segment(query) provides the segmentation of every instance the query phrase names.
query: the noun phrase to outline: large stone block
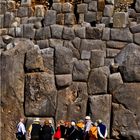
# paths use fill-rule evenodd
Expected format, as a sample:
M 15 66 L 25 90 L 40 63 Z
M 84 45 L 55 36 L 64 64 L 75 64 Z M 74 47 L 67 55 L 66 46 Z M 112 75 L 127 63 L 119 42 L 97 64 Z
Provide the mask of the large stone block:
M 42 5 L 35 5 L 35 9 L 34 14 L 36 17 L 44 17 L 45 11 L 44 6 Z
M 44 69 L 44 71 L 50 74 L 54 74 L 54 49 L 52 48 L 44 48 L 46 49 L 41 49 L 41 55 L 43 59 Z
M 86 38 L 89 39 L 96 39 L 94 40 L 98 39 L 101 39 L 102 35 L 102 30 L 98 28 L 94 27 L 86 27 Z
M 51 25 L 51 29 L 52 37 L 53 38 L 61 39 L 62 38 L 63 26 L 59 25 Z
M 131 25 L 130 29 L 132 33 L 139 33 L 140 31 L 140 24 L 137 24 L 132 26 Z
M 76 21 L 75 16 L 75 14 L 73 13 L 66 13 L 64 16 L 64 24 L 67 25 L 74 25 L 75 23 L 75 19 Z
M 58 13 L 61 13 L 62 9 L 62 4 L 60 3 L 53 3 L 52 8 L 54 10 Z
M 75 38 L 75 36 L 74 29 L 69 27 L 64 27 L 63 34 L 63 39 L 71 40 Z
M 41 40 L 37 41 L 37 45 L 38 45 L 40 49 L 48 48 L 49 46 L 49 42 L 46 38 L 45 40 Z
M 128 13 L 122 12 L 117 12 L 119 13 L 116 12 L 113 17 L 113 27 L 117 27 L 121 28 L 122 27 L 126 27 L 128 23 Z
M 77 37 L 76 36 L 72 42 L 75 48 L 79 50 L 80 48 L 81 43 L 81 39 Z
M 112 96 L 110 95 L 93 95 L 95 96 L 90 96 L 89 99 L 89 110 L 90 110 L 89 114 L 90 114 L 93 121 L 98 121 L 96 120 L 101 119 L 106 126 L 107 126 L 108 134 L 109 136 L 110 132 L 110 129 L 111 125 L 110 127 L 111 123 L 110 125 L 111 117 L 111 110 L 112 100 Z
M 51 25 L 56 24 L 56 11 L 54 10 L 47 10 L 45 14 L 44 21 L 44 26 L 48 26 Z
M 120 51 L 120 52 L 115 58 L 115 63 L 116 61 L 119 65 L 119 69 L 123 77 L 123 80 L 129 82 L 140 81 L 140 47 L 138 45 L 131 43 L 129 44 L 124 48 Z
M 87 102 L 88 95 L 87 94 L 87 87 L 86 83 L 80 82 L 73 82 L 71 86 L 58 91 L 58 104 L 56 112 L 56 120 L 60 120 L 61 119 L 71 121 L 73 119 L 77 121 L 81 119 L 84 119 L 86 114 Z
M 2 25 L 6 28 L 12 27 L 11 26 L 11 25 L 14 21 L 14 17 L 15 19 L 14 14 L 15 13 L 10 12 L 6 12 L 4 15 L 4 25 Z
M 45 73 L 29 73 L 31 74 L 26 74 L 25 79 L 25 112 L 26 116 L 40 116 L 44 117 L 44 116 L 48 117 L 53 116 L 54 118 L 55 114 L 56 106 L 56 101 L 57 91 L 55 86 L 54 75 L 49 74 Z
M 88 5 L 88 9 L 89 11 L 93 11 L 96 12 L 97 10 L 97 1 L 91 1 Z
M 92 70 L 91 71 L 89 75 L 88 84 L 88 93 L 91 95 L 96 94 L 107 93 L 108 80 L 108 76 L 110 73 L 109 68 L 105 66 L 105 67 L 96 68 Z
M 23 27 L 23 37 L 31 39 L 34 39 L 35 35 L 35 30 L 33 25 L 31 24 L 24 24 Z
M 64 87 L 71 85 L 72 81 L 72 75 L 70 74 L 66 74 L 64 75 L 57 75 L 55 76 L 56 80 L 56 85 L 59 87 L 57 88 Z
M 136 33 L 135 35 L 134 33 L 134 41 L 135 43 L 140 45 L 140 33 Z
M 140 0 L 136 0 L 135 7 L 136 11 L 139 12 L 140 12 Z
M 84 50 L 90 51 L 93 50 L 101 50 L 105 51 L 106 49 L 106 45 L 104 41 L 98 40 L 90 40 L 82 39 L 81 43 L 80 52 L 82 52 Z
M 133 42 L 133 36 L 129 29 L 127 28 L 123 29 L 111 29 L 111 39 L 113 40 L 124 41 L 129 42 Z
M 29 50 L 26 55 L 25 62 L 25 71 L 28 72 L 34 72 L 43 71 L 44 70 L 43 59 L 41 55 L 41 53 L 39 49 L 38 48 L 34 48 L 34 49 Z
M 79 50 L 70 42 L 72 41 L 64 41 L 64 47 L 71 49 L 73 53 L 73 57 L 75 58 L 80 59 L 80 55 Z
M 17 11 L 17 16 L 21 18 L 24 17 L 28 17 L 28 7 L 24 7 L 26 6 L 22 7 L 19 7 Z
M 64 14 L 62 13 L 58 14 L 57 13 L 56 22 L 56 23 L 60 25 L 64 25 Z
M 113 14 L 114 10 L 114 6 L 112 5 L 105 5 L 105 6 L 104 10 L 103 15 L 107 17 L 111 17 Z
M 71 50 L 62 46 L 59 46 L 55 48 L 55 74 L 68 74 L 72 73 L 72 69 L 73 67 L 72 63 L 73 59 L 72 61 L 73 54 Z
M 23 37 L 23 25 L 20 26 L 15 28 L 15 36 L 18 37 Z
M 73 5 L 68 2 L 64 3 L 63 2 L 62 8 L 62 12 L 67 13 L 69 13 L 73 11 Z
M 107 41 L 107 47 L 117 49 L 121 49 L 125 47 L 128 43 L 126 42 L 112 41 Z
M 74 28 L 75 32 L 75 35 L 80 38 L 85 38 L 86 34 L 85 36 L 85 27 L 78 27 L 80 26 Z
M 46 39 L 51 38 L 51 34 L 50 27 L 43 27 L 45 28 L 41 28 L 36 30 L 35 39 L 38 40 L 42 40 Z
M 90 69 L 90 62 L 87 60 L 76 60 L 74 61 L 73 70 L 73 80 L 76 81 L 87 81 Z
M 102 40 L 104 40 L 108 41 L 110 38 L 110 28 L 105 28 L 103 29 Z
M 109 76 L 109 91 L 112 93 L 115 89 L 119 88 L 119 86 L 123 84 L 123 81 L 120 73 L 114 73 L 110 75 Z
M 91 53 L 90 64 L 91 62 L 91 69 L 100 67 L 104 66 L 104 61 L 105 55 L 104 51 L 98 50 L 92 50 Z
M 63 46 L 63 42 L 65 41 L 58 39 L 49 39 L 49 43 L 50 47 L 55 48 L 62 46 Z
M 86 13 L 85 14 L 84 20 L 89 23 L 92 22 L 96 21 L 96 12 L 89 11 Z
M 89 60 L 91 57 L 91 52 L 89 51 L 83 50 L 81 53 L 81 59 L 84 60 Z
M 78 4 L 77 7 L 77 12 L 80 13 L 86 13 L 88 10 L 88 4 L 82 3 L 80 4 Z

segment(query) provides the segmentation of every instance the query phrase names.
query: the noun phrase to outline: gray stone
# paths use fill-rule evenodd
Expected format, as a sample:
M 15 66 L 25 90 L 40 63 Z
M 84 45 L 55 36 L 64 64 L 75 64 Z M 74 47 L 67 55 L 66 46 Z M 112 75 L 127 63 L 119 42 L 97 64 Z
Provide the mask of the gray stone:
M 41 28 L 37 30 L 36 29 L 35 39 L 38 40 L 42 40 L 51 38 L 51 34 L 50 27 L 43 27 L 45 28 Z
M 25 81 L 25 112 L 26 116 L 38 116 L 36 117 L 43 116 L 49 117 L 51 116 L 55 116 L 56 105 L 56 101 L 57 91 L 55 86 L 54 75 L 49 74 L 42 72 L 44 73 L 34 73 L 26 74 Z
M 124 12 L 117 12 L 119 13 L 116 12 L 113 17 L 113 27 L 120 27 L 118 28 L 122 27 L 126 27 L 128 23 L 128 13 Z
M 64 27 L 63 34 L 63 39 L 72 40 L 75 38 L 74 29 L 69 27 Z
M 66 13 L 64 16 L 64 24 L 67 25 L 74 25 L 75 23 L 75 14 L 73 13 Z
M 62 8 L 62 12 L 67 13 L 69 13 L 73 11 L 73 5 L 68 2 L 64 3 L 63 2 Z
M 125 47 L 128 43 L 126 42 L 112 41 L 107 41 L 107 47 L 117 49 L 121 49 Z
M 87 11 L 89 12 L 85 13 L 85 17 L 84 17 L 86 22 L 90 23 L 91 22 L 96 21 L 96 12 Z
M 105 55 L 104 51 L 98 50 L 92 50 L 91 53 L 90 64 L 91 62 L 91 69 L 92 69 L 104 66 L 104 61 Z
M 140 24 L 137 24 L 132 26 L 131 25 L 130 29 L 132 33 L 139 33 L 140 31 Z
M 135 43 L 140 45 L 140 33 L 136 33 L 135 35 L 134 33 L 134 41 Z
M 105 5 L 105 6 L 104 10 L 103 15 L 107 17 L 112 17 L 114 10 L 114 6 L 112 5 Z
M 89 51 L 83 50 L 81 53 L 81 59 L 84 60 L 89 60 L 91 57 L 91 52 Z
M 123 81 L 120 73 L 114 73 L 110 75 L 109 76 L 109 92 L 112 93 L 113 93 L 114 90 L 118 88 L 119 88 L 119 86 L 123 84 Z
M 113 49 L 107 48 L 106 53 L 106 57 L 111 58 L 113 58 L 118 55 L 116 54 L 119 54 L 120 50 L 118 49 Z
M 135 7 L 136 11 L 139 12 L 140 12 L 140 0 L 136 0 Z
M 80 55 L 79 50 L 75 47 L 74 46 L 72 43 L 73 42 L 68 41 L 64 41 L 64 47 L 69 48 L 71 50 L 72 50 L 73 53 L 73 57 L 79 59 L 80 59 Z
M 23 24 L 27 24 L 28 22 L 28 17 L 23 17 L 19 19 L 21 20 L 20 23 Z
M 111 39 L 113 40 L 124 41 L 129 42 L 133 42 L 133 36 L 128 28 L 124 28 L 126 29 L 111 29 Z
M 104 65 L 107 66 L 112 66 L 110 65 L 114 64 L 114 59 L 112 58 L 105 58 L 105 60 Z
M 89 106 L 90 110 L 89 108 L 90 112 L 89 113 L 92 119 L 93 122 L 94 120 L 94 122 L 98 120 L 99 119 L 101 119 L 106 126 L 107 126 L 108 134 L 109 136 L 110 132 L 110 129 L 111 125 L 110 127 L 111 123 L 110 125 L 111 116 L 110 116 L 112 101 L 112 96 L 110 95 L 93 95 L 95 96 L 90 96 L 89 99 Z
M 45 14 L 44 21 L 44 26 L 48 26 L 51 25 L 56 24 L 56 11 L 54 10 L 47 10 Z
M 88 10 L 88 4 L 82 3 L 80 4 L 78 4 L 77 7 L 77 11 L 79 14 L 82 13 L 86 13 Z
M 41 40 L 37 41 L 37 45 L 38 45 L 40 49 L 48 48 L 49 46 L 49 42 L 46 38 L 45 40 Z
M 41 53 L 38 49 L 34 48 L 30 50 L 29 50 L 26 55 L 25 68 L 26 72 L 33 72 L 44 71 L 43 59 L 41 55 Z
M 89 72 L 90 70 L 90 62 L 87 60 L 76 60 L 74 61 L 73 72 L 73 81 L 87 81 Z
M 0 15 L 0 28 L 3 28 L 4 22 L 4 15 Z
M 62 38 L 63 26 L 59 25 L 51 25 L 51 29 L 52 37 L 53 38 L 61 39 Z
M 89 3 L 93 0 L 84 0 L 84 3 Z
M 98 29 L 100 28 L 92 27 L 86 27 L 86 38 L 89 39 L 96 39 L 94 40 L 98 39 L 101 39 L 102 35 L 102 30 Z
M 62 13 L 58 14 L 57 15 L 56 23 L 62 25 L 64 25 L 64 14 Z
M 36 29 L 38 29 L 42 28 L 42 23 L 40 22 L 36 22 L 34 25 L 35 30 Z
M 36 17 L 44 17 L 45 11 L 44 6 L 42 5 L 35 5 L 35 9 L 34 14 Z
M 81 39 L 77 37 L 76 36 L 72 42 L 75 48 L 79 50 L 80 48 L 81 43 Z
M 52 8 L 54 10 L 58 13 L 61 13 L 62 9 L 62 4 L 60 3 L 53 3 Z
M 80 52 L 82 52 L 84 50 L 90 51 L 93 50 L 101 50 L 105 51 L 106 49 L 106 45 L 104 41 L 98 40 L 90 40 L 82 39 L 81 43 Z
M 73 55 L 71 50 L 67 48 L 60 46 L 59 46 L 55 48 L 55 74 L 68 74 L 72 73 L 72 67 L 73 69 L 72 61 L 73 61 L 72 59 Z
M 7 5 L 6 1 L 0 1 L 0 15 L 6 14 L 4 13 L 7 12 Z
M 88 95 L 87 94 L 87 87 L 86 83 L 80 82 L 73 82 L 72 85 L 66 88 L 62 89 L 58 91 L 58 104 L 56 112 L 56 120 L 61 120 L 61 119 L 70 121 L 74 118 L 75 121 L 77 121 L 81 119 L 84 119 L 86 114 L 87 102 Z
M 32 2 L 31 0 L 21 0 L 21 5 L 24 6 L 31 6 Z
M 70 74 L 67 74 L 63 75 L 55 75 L 56 79 L 56 85 L 59 87 L 63 87 L 70 86 L 72 82 L 72 75 Z
M 49 43 L 50 47 L 55 48 L 60 47 L 58 46 L 63 46 L 63 40 L 57 39 L 49 39 Z
M 23 37 L 31 39 L 34 39 L 35 35 L 35 30 L 32 24 L 24 24 L 23 27 Z
M 79 19 L 78 23 L 81 24 L 84 22 L 85 15 L 83 14 L 79 14 Z
M 23 37 L 23 25 L 20 25 L 20 27 L 16 27 L 15 30 L 15 36 L 18 37 Z
M 90 95 L 97 94 L 107 93 L 108 80 L 108 76 L 110 72 L 108 67 L 104 66 L 106 67 L 103 67 L 92 69 L 89 75 L 88 84 L 88 92 Z
M 111 21 L 111 17 L 101 17 L 101 23 L 104 23 L 107 27 L 111 24 L 109 23 L 113 23 Z
M 17 16 L 21 18 L 24 17 L 28 17 L 28 7 L 24 7 L 26 6 L 22 7 L 19 7 L 17 11 Z
M 44 71 L 50 74 L 54 74 L 54 49 L 52 48 L 46 48 L 41 50 L 41 55 L 43 59 L 44 69 Z
M 12 27 L 11 26 L 11 25 L 14 21 L 14 17 L 15 19 L 14 14 L 15 13 L 10 12 L 6 12 L 4 15 L 4 25 L 2 25 L 6 28 Z
M 132 43 L 128 44 L 125 48 L 123 48 L 120 52 L 115 58 L 115 62 L 119 64 L 119 69 L 123 77 L 123 80 L 127 82 L 131 82 L 138 81 L 136 82 L 140 81 L 140 72 L 139 74 L 140 68 L 140 47 L 138 45 Z
M 105 28 L 103 29 L 102 40 L 108 41 L 109 39 L 110 41 L 110 28 Z
M 44 17 L 32 17 L 34 16 L 27 18 L 27 22 L 30 23 L 35 24 L 37 22 L 42 22 L 43 18 Z M 25 18 L 26 18 L 26 17 L 25 16 Z
M 106 0 L 107 4 L 111 4 L 114 5 L 114 0 Z
M 75 33 L 75 35 L 78 37 L 83 39 L 83 37 L 84 39 L 86 35 L 85 32 L 85 27 L 76 27 L 75 29 L 74 27 Z
M 91 1 L 88 5 L 88 9 L 89 11 L 93 11 L 96 12 L 97 10 L 97 1 Z
M 4 35 L 3 37 L 2 35 L 3 42 L 7 44 L 11 43 L 13 41 L 13 37 L 12 37 L 8 35 Z

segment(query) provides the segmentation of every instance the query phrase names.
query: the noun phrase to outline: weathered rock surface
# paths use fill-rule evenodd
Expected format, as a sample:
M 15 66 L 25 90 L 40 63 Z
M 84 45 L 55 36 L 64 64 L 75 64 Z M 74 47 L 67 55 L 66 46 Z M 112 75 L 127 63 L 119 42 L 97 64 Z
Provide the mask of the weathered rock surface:
M 89 99 L 89 114 L 90 114 L 93 121 L 95 121 L 99 119 L 100 119 L 104 122 L 107 127 L 108 131 L 108 134 L 110 134 L 110 123 L 111 119 L 110 115 L 111 111 L 112 100 L 112 96 L 110 95 L 92 95 L 94 96 L 90 96 Z
M 62 47 L 56 47 L 55 50 L 55 74 L 68 74 L 72 73 L 73 64 L 72 63 L 73 59 L 72 61 L 73 54 L 71 50 L 67 48 L 60 46 Z
M 90 71 L 88 82 L 88 92 L 90 95 L 97 94 L 107 93 L 107 89 L 108 81 L 107 83 L 108 76 L 110 72 L 108 67 L 105 66 L 105 67 L 96 68 Z
M 87 87 L 86 83 L 80 82 L 73 82 L 71 86 L 64 89 L 58 91 L 58 99 L 57 103 L 58 103 L 57 107 L 56 116 L 56 120 L 60 120 L 61 119 L 65 120 L 69 120 L 69 121 L 73 119 L 74 118 L 75 120 L 84 119 L 85 115 L 86 115 L 87 101 L 88 96 L 87 93 Z
M 131 82 L 138 81 L 136 82 L 140 81 L 140 72 L 139 74 L 140 70 L 140 48 L 139 46 L 132 43 L 128 44 L 125 48 L 124 47 L 121 51 L 115 58 L 115 61 L 119 64 L 119 68 L 124 80 L 127 82 Z
M 56 101 L 57 91 L 55 86 L 54 75 L 48 74 L 44 72 L 42 73 L 34 73 L 26 74 L 25 81 L 25 114 L 28 116 L 55 116 L 56 105 Z

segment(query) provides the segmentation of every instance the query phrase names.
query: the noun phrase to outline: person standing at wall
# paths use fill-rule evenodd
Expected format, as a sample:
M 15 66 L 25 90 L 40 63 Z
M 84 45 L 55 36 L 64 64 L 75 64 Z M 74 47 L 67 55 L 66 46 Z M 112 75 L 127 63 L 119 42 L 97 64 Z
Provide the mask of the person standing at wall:
M 24 123 L 25 123 L 25 119 L 22 117 L 21 116 L 20 121 L 17 126 L 17 131 L 16 136 L 18 140 L 26 140 L 26 131 Z

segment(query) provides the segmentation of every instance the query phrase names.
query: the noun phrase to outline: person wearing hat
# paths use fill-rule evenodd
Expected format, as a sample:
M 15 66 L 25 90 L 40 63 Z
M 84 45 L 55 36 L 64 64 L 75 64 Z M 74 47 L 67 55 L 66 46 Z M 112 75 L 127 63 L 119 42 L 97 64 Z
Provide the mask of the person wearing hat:
M 33 122 L 30 126 L 28 132 L 29 132 L 29 136 L 30 140 L 40 140 L 41 129 L 40 120 L 39 118 L 35 118 Z
M 85 140 L 89 140 L 89 131 L 92 125 L 92 122 L 90 116 L 86 116 L 85 119 L 85 129 L 84 130 L 85 134 L 84 138 L 85 136 Z
M 98 140 L 105 140 L 107 136 L 107 126 L 106 128 L 105 124 L 103 124 L 102 120 L 99 119 L 98 122 Z
M 85 127 L 84 122 L 83 120 L 79 120 L 77 124 L 76 124 L 78 132 L 78 140 L 84 140 L 84 125 Z

